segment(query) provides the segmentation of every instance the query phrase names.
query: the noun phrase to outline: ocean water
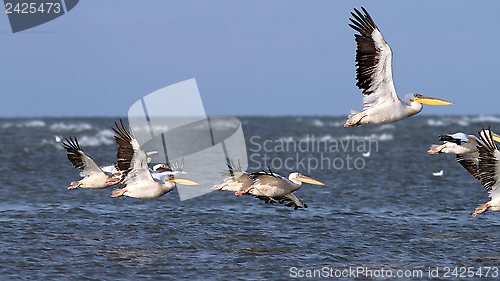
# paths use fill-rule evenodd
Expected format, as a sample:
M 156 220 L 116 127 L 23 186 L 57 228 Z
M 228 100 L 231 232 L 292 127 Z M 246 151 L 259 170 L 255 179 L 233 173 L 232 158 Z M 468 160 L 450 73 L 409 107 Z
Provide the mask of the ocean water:
M 217 191 L 181 202 L 176 190 L 154 200 L 141 200 L 127 197 L 111 198 L 112 188 L 97 190 L 66 190 L 70 183 L 80 179 L 78 171 L 72 167 L 57 139 L 76 134 L 82 147 L 99 165 L 109 164 L 117 160 L 111 125 L 120 118 L 52 118 L 0 119 L 0 248 L 0 279 L 5 280 L 168 280 L 287 280 L 301 277 L 312 280 L 342 277 L 346 280 L 383 279 L 459 280 L 498 277 L 500 264 L 500 213 L 488 212 L 474 218 L 470 216 L 478 204 L 488 202 L 488 194 L 477 181 L 455 162 L 453 155 L 427 155 L 426 150 L 437 141 L 437 135 L 462 131 L 471 135 L 490 124 L 493 131 L 500 132 L 500 116 L 417 116 L 394 124 L 341 128 L 345 118 L 325 117 L 240 117 L 245 136 L 251 170 L 258 171 L 268 166 L 282 175 L 297 171 L 323 182 L 326 186 L 305 185 L 295 193 L 308 205 L 307 209 L 294 210 L 278 204 L 270 205 L 249 196 L 235 197 L 231 192 Z M 443 170 L 442 177 L 432 174 Z

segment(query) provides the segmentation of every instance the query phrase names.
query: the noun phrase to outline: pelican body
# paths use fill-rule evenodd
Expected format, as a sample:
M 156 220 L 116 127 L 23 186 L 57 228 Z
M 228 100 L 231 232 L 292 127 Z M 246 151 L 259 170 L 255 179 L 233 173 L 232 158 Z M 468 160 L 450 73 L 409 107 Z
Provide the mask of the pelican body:
M 363 101 L 364 108 L 362 112 L 352 110 L 344 127 L 358 126 L 362 124 L 384 124 L 399 121 L 419 113 L 423 109 L 423 104 L 432 105 L 451 105 L 452 103 L 440 99 L 428 97 L 415 93 L 407 95 L 402 102 L 397 95 L 393 82 L 392 71 L 392 50 L 386 42 L 378 28 L 367 11 L 362 7 L 364 14 L 355 9 L 355 13 L 351 12 L 352 17 L 350 27 L 360 33 L 355 35 L 355 40 L 357 44 L 356 58 L 357 74 L 357 81 L 356 86 L 361 89 L 364 96 Z
M 147 159 L 147 155 L 140 146 L 133 132 L 132 128 L 129 123 L 130 133 L 129 133 L 120 119 L 121 127 L 115 122 L 116 128 L 111 128 L 116 132 L 115 139 L 118 145 L 119 145 L 117 155 L 118 160 L 117 164 L 122 173 L 122 183 L 120 189 L 116 190 L 110 197 L 115 197 L 126 196 L 144 199 L 155 199 L 173 190 L 176 186 L 176 182 L 187 185 L 199 185 L 196 182 L 184 179 L 175 179 L 175 171 L 166 171 L 158 172 L 149 170 Z M 162 166 L 156 166 L 156 171 Z

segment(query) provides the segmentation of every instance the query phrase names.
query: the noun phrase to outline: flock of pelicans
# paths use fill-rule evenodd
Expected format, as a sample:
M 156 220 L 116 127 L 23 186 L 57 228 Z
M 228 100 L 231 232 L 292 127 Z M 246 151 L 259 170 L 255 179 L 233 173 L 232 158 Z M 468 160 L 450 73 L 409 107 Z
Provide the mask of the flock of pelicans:
M 68 158 L 75 168 L 79 169 L 83 178 L 77 182 L 72 182 L 69 190 L 81 188 L 100 189 L 119 184 L 119 189 L 115 190 L 111 197 L 127 196 L 136 198 L 147 199 L 157 198 L 169 192 L 175 188 L 177 183 L 185 185 L 199 185 L 199 183 L 178 177 L 183 174 L 188 174 L 183 169 L 184 163 L 155 164 L 151 169 L 148 164 L 159 153 L 155 151 L 146 152 L 141 148 L 130 125 L 128 130 L 120 119 L 120 125 L 115 122 L 115 140 L 118 145 L 117 156 L 117 164 L 99 167 L 93 159 L 82 150 L 76 137 L 71 137 L 62 142 L 62 146 L 66 149 Z M 224 183 L 213 187 L 212 190 L 225 190 L 234 191 L 236 196 L 250 195 L 270 203 L 279 202 L 296 209 L 307 207 L 293 192 L 299 189 L 303 182 L 312 184 L 323 185 L 323 183 L 297 173 L 291 173 L 287 179 L 269 170 L 255 173 L 247 173 L 242 171 L 240 161 L 237 165 L 233 162 L 228 165 L 229 169 L 220 173 L 226 177 Z
M 392 77 L 392 51 L 367 11 L 362 7 L 363 13 L 355 8 L 349 26 L 358 32 L 354 37 L 357 43 L 356 58 L 356 85 L 363 91 L 363 112 L 352 111 L 344 127 L 358 126 L 362 124 L 384 124 L 399 121 L 420 112 L 424 105 L 452 105 L 453 103 L 439 99 L 424 96 L 416 93 L 407 95 L 403 101 L 397 96 Z M 81 171 L 82 180 L 72 183 L 68 189 L 86 188 L 97 189 L 119 184 L 119 189 L 115 190 L 111 197 L 127 196 L 146 199 L 158 198 L 174 189 L 177 183 L 187 185 L 198 185 L 198 183 L 178 177 L 186 173 L 183 169 L 184 163 L 156 164 L 151 169 L 148 165 L 157 152 L 146 152 L 142 150 L 130 126 L 128 131 L 122 121 L 119 126 L 115 121 L 115 139 L 118 146 L 117 163 L 109 166 L 99 167 L 90 156 L 86 155 L 80 147 L 76 137 L 67 139 L 62 143 L 72 164 Z M 432 154 L 449 153 L 456 154 L 456 160 L 473 176 L 478 179 L 490 194 L 491 200 L 479 206 L 473 214 L 474 217 L 486 211 L 500 211 L 500 152 L 495 142 L 500 142 L 500 137 L 490 130 L 482 129 L 478 137 L 461 133 L 440 136 L 440 140 L 445 142 L 441 145 L 433 145 L 428 153 Z M 241 165 L 231 161 L 227 170 L 220 172 L 225 178 L 222 184 L 214 186 L 212 190 L 224 190 L 233 191 L 236 196 L 250 195 L 269 203 L 282 203 L 295 209 L 308 207 L 293 193 L 305 183 L 323 185 L 325 184 L 297 173 L 292 173 L 286 178 L 274 173 L 269 169 L 254 173 L 242 172 Z

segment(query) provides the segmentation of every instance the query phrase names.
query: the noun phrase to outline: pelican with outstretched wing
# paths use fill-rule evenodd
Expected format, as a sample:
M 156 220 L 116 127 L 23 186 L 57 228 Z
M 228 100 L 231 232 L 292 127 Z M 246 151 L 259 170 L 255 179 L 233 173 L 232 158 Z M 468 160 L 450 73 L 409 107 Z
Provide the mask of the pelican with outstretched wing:
M 440 99 L 427 97 L 416 93 L 408 94 L 402 102 L 397 95 L 393 82 L 392 71 L 392 53 L 391 49 L 384 39 L 378 28 L 367 11 L 362 7 L 364 14 L 354 8 L 355 13 L 351 12 L 352 17 L 350 27 L 360 33 L 355 35 L 355 40 L 357 44 L 356 58 L 357 74 L 357 81 L 356 86 L 361 89 L 364 96 L 363 101 L 364 108 L 362 112 L 352 111 L 343 127 L 348 127 L 357 126 L 363 124 L 384 124 L 399 121 L 418 113 L 423 109 L 423 104 L 432 105 L 451 105 L 452 103 Z
M 474 177 L 479 180 L 480 176 L 478 169 L 479 154 L 477 145 L 482 141 L 473 135 L 467 135 L 461 131 L 454 134 L 439 135 L 439 141 L 444 141 L 443 145 L 432 145 L 430 149 L 426 152 L 430 154 L 439 154 L 444 153 L 456 155 L 456 161 L 470 173 Z M 500 142 L 500 136 L 494 133 L 491 133 L 493 140 Z
M 479 134 L 482 141 L 478 143 L 479 157 L 478 170 L 480 174 L 480 182 L 489 193 L 490 201 L 477 207 L 472 216 L 476 216 L 487 211 L 500 211 L 500 152 L 497 145 L 495 144 L 493 135 L 490 128 L 488 131 L 483 129 Z
M 132 128 L 129 123 L 130 134 L 120 119 L 121 127 L 115 122 L 116 128 L 111 128 L 116 132 L 115 139 L 119 146 L 117 154 L 118 161 L 117 163 L 118 167 L 122 173 L 122 183 L 119 189 L 114 192 L 111 197 L 129 196 L 130 197 L 145 199 L 152 199 L 157 198 L 169 192 L 175 188 L 177 183 L 188 185 L 199 185 L 199 183 L 185 179 L 175 178 L 176 171 L 171 171 L 151 172 L 148 166 L 147 156 L 140 146 L 133 132 Z M 160 168 L 157 165 L 157 170 Z
M 66 148 L 68 160 L 72 163 L 74 167 L 80 170 L 80 175 L 84 178 L 77 182 L 72 182 L 68 190 L 81 188 L 96 189 L 100 189 L 117 184 L 120 180 L 121 174 L 116 167 L 115 164 L 100 167 L 95 162 L 92 157 L 86 154 L 81 148 L 75 135 L 74 139 L 71 135 L 69 139 L 65 138 L 61 143 L 65 150 Z

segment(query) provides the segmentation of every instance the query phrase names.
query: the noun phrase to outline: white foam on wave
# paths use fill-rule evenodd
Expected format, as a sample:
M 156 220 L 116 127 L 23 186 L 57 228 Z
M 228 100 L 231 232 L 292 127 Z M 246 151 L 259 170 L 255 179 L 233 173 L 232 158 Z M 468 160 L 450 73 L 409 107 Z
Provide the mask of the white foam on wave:
M 324 126 L 324 122 L 320 121 L 322 120 L 315 119 L 314 121 L 313 119 L 312 125 L 318 127 L 322 127 Z
M 323 127 L 327 126 L 328 127 L 342 127 L 344 123 L 345 122 L 326 122 L 326 123 L 318 119 L 316 119 L 312 121 L 311 125 L 317 127 Z
M 471 122 L 476 123 L 483 122 L 496 123 L 500 123 L 500 117 L 492 116 L 479 116 L 471 118 Z
M 91 125 L 87 123 L 71 124 L 67 124 L 63 122 L 58 122 L 60 123 L 55 123 L 50 126 L 51 131 L 71 131 L 78 132 L 95 129 L 92 125 Z
M 165 132 L 169 130 L 169 127 L 165 125 L 161 126 L 159 125 L 151 126 L 154 133 L 158 135 L 159 134 Z M 140 126 L 136 126 L 132 128 L 134 132 L 138 132 L 143 133 L 143 132 L 150 133 L 150 129 L 149 126 L 145 126 L 139 127 Z
M 385 130 L 394 129 L 397 127 L 393 124 L 382 124 L 384 125 L 378 126 L 377 127 L 375 130 L 378 131 Z
M 114 143 L 115 143 L 114 138 L 114 132 L 108 129 L 107 129 L 99 131 L 96 135 L 92 136 L 86 135 L 80 136 L 78 136 L 78 141 L 81 146 L 91 146 L 110 145 Z
M 469 123 L 500 123 L 500 117 L 492 116 L 478 116 L 472 117 L 462 116 L 464 117 L 454 118 L 447 118 L 449 117 L 438 119 L 432 119 L 432 118 L 427 120 L 427 125 L 432 126 L 438 127 L 443 126 L 457 125 L 462 126 L 467 126 L 471 124 Z
M 332 141 L 355 140 L 368 140 L 385 141 L 389 141 L 394 139 L 393 134 L 384 133 L 382 134 L 373 134 L 365 136 L 349 135 L 342 136 L 336 137 L 329 135 L 324 136 L 320 137 L 317 137 L 313 135 L 308 135 L 305 137 L 296 139 L 292 137 L 283 137 L 277 140 L 280 141 L 286 142 L 297 141 L 307 141 L 311 142 L 322 141 Z
M 5 129 L 8 128 L 16 127 L 14 128 L 29 128 L 42 127 L 46 126 L 46 123 L 44 121 L 40 120 L 30 120 L 32 121 L 28 121 L 19 123 L 7 123 L 1 126 Z

